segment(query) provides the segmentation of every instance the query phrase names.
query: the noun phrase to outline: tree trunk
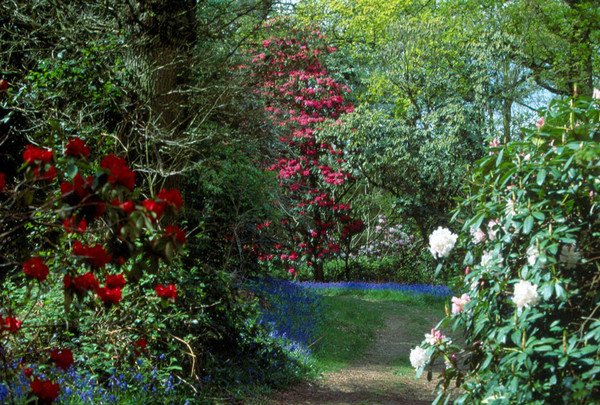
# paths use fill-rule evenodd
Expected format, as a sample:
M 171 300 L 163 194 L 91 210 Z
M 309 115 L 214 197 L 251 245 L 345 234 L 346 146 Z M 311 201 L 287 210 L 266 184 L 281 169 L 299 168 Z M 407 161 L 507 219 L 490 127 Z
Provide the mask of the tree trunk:
M 139 149 L 136 155 L 142 156 L 147 160 L 142 165 L 155 169 L 147 173 L 146 180 L 152 189 L 157 181 L 167 177 L 185 163 L 185 152 L 177 145 L 177 140 L 181 138 L 190 121 L 188 107 L 188 96 L 192 78 L 192 67 L 193 51 L 197 37 L 196 5 L 194 1 L 186 0 L 140 0 L 128 2 L 128 10 L 126 21 L 129 32 L 129 54 L 127 60 L 129 69 L 139 82 L 143 112 L 136 123 L 137 127 L 125 134 L 124 142 L 130 147 Z M 174 187 L 179 179 L 168 178 L 169 186 Z M 171 141 L 168 146 L 165 141 Z
M 503 130 L 504 142 L 505 143 L 511 140 L 511 131 L 512 111 L 512 107 L 513 101 L 508 98 L 504 98 L 502 101 Z
M 324 280 L 324 274 L 323 261 L 318 261 L 313 263 L 313 270 L 314 280 L 318 282 L 323 282 Z

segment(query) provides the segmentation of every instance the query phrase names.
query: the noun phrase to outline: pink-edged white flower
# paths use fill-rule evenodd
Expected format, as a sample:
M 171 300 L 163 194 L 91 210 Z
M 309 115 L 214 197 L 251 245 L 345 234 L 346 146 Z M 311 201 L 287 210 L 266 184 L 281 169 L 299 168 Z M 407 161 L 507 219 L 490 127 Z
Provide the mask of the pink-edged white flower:
M 514 287 L 514 292 L 512 300 L 518 308 L 519 314 L 523 308 L 533 306 L 539 302 L 539 296 L 537 290 L 537 286 L 526 280 L 520 280 Z
M 545 122 L 545 121 L 544 117 L 541 117 L 536 123 L 536 127 L 539 129 L 544 126 Z
M 430 251 L 435 258 L 447 257 L 455 245 L 457 240 L 458 236 L 446 228 L 438 227 L 429 237 Z
M 464 293 L 459 297 L 452 297 L 451 301 L 452 303 L 452 314 L 457 314 L 461 313 L 464 309 L 464 306 L 471 301 L 470 297 L 468 294 Z
M 473 239 L 472 239 L 474 244 L 478 244 L 486 240 L 486 234 L 479 227 L 477 228 L 471 228 L 470 233 Z
M 571 269 L 575 268 L 577 264 L 582 258 L 581 252 L 577 251 L 575 245 L 566 245 L 562 247 L 561 252 L 559 258 L 560 262 L 564 263 L 567 269 Z
M 592 94 L 593 99 L 599 100 L 600 98 L 600 89 L 596 88 L 594 88 L 593 91 L 593 96 Z
M 446 337 L 446 336 L 442 334 L 438 329 L 432 328 L 430 333 L 426 333 L 425 336 L 425 341 L 426 343 L 431 345 L 435 345 L 442 342 Z
M 417 370 L 422 369 L 428 364 L 430 360 L 430 356 L 425 349 L 418 346 L 411 350 L 409 358 L 412 366 Z
M 531 266 L 535 265 L 539 257 L 540 253 L 538 249 L 535 245 L 531 245 L 526 251 L 528 264 Z
M 497 231 L 498 233 L 499 224 L 498 220 L 490 220 L 488 224 L 488 238 L 492 241 L 496 239 Z

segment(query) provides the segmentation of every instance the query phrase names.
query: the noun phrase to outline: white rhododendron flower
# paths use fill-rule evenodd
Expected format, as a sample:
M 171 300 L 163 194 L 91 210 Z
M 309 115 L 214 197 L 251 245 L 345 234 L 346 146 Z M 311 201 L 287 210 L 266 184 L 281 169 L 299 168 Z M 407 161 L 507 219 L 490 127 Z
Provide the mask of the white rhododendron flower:
M 461 313 L 464 309 L 464 306 L 471 300 L 469 295 L 465 293 L 460 296 L 462 297 L 452 297 L 451 301 L 452 303 L 452 314 L 457 314 Z
M 493 252 L 489 251 L 485 251 L 482 256 L 481 261 L 481 266 L 486 267 L 492 263 L 494 256 Z
M 513 216 L 516 214 L 515 201 L 511 198 L 510 197 L 507 201 L 507 203 L 505 209 L 505 213 L 509 216 Z
M 514 287 L 514 292 L 512 300 L 518 308 L 519 312 L 525 307 L 529 307 L 535 305 L 539 300 L 539 296 L 537 290 L 537 286 L 528 281 L 520 280 Z
M 418 346 L 411 350 L 409 358 L 412 366 L 418 370 L 424 368 L 428 363 L 431 357 L 427 354 L 426 350 Z
M 562 247 L 560 256 L 559 258 L 560 262 L 565 263 L 567 269 L 575 268 L 577 264 L 582 257 L 581 252 L 577 251 L 575 245 L 566 245 Z
M 498 233 L 499 222 L 496 220 L 490 220 L 488 224 L 488 238 L 492 241 L 496 239 L 497 231 Z
M 474 244 L 478 244 L 482 242 L 486 239 L 486 234 L 480 229 L 482 228 L 472 228 L 470 231 L 473 241 Z
M 491 265 L 497 262 L 501 265 L 503 261 L 503 259 L 502 255 L 495 253 L 497 252 L 491 251 L 485 251 L 482 256 L 481 261 L 481 266 L 486 267 Z
M 434 258 L 448 257 L 455 244 L 459 235 L 454 234 L 447 228 L 438 227 L 429 237 L 430 250 Z
M 527 255 L 527 259 L 530 266 L 534 266 L 538 259 L 540 254 L 538 248 L 534 245 L 533 245 L 528 248 L 526 253 Z

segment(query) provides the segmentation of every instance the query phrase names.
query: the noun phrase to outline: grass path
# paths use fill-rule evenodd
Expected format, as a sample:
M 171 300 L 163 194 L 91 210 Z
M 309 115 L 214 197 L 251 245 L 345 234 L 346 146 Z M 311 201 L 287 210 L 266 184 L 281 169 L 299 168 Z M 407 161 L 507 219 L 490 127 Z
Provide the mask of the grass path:
M 435 387 L 435 382 L 428 382 L 425 377 L 416 380 L 408 359 L 409 350 L 421 341 L 424 332 L 429 330 L 441 317 L 443 310 L 440 303 L 403 301 L 374 301 L 367 298 L 355 296 L 328 297 L 331 303 L 326 328 L 332 335 L 324 335 L 325 342 L 315 351 L 315 355 L 322 364 L 322 368 L 331 370 L 317 380 L 300 384 L 286 391 L 280 392 L 271 397 L 270 404 L 430 404 L 434 397 L 432 393 Z

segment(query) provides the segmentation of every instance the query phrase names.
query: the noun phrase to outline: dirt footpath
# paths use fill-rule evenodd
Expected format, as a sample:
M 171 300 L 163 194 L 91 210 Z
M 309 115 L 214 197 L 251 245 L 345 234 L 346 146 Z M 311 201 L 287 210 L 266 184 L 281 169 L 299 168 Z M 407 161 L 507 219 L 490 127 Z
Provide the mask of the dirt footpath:
M 385 328 L 379 332 L 375 342 L 359 362 L 336 372 L 325 374 L 322 379 L 314 382 L 300 384 L 286 391 L 276 393 L 268 403 L 273 405 L 296 404 L 430 404 L 434 398 L 433 392 L 435 388 L 435 376 L 432 382 L 428 382 L 424 375 L 420 380 L 415 379 L 414 372 L 407 375 L 398 375 L 398 358 L 406 357 L 414 343 L 405 342 L 403 330 L 406 326 L 400 317 L 393 316 L 387 319 Z

